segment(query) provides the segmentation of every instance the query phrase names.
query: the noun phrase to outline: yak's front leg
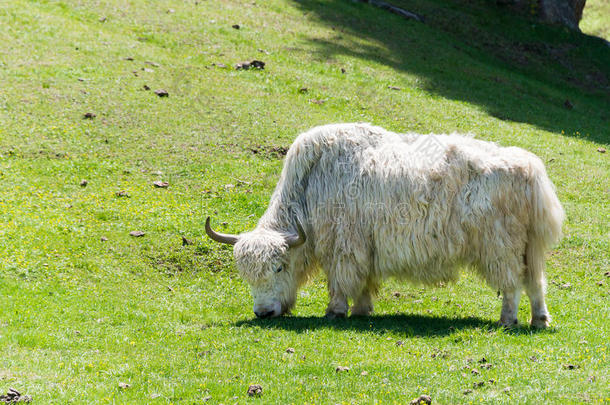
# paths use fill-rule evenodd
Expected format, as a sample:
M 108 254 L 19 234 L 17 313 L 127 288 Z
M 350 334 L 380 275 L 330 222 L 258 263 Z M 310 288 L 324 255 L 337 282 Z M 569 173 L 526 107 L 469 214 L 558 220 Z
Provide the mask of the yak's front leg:
M 360 294 L 355 298 L 354 304 L 351 309 L 351 316 L 367 316 L 371 314 L 374 310 L 373 299 L 378 287 L 376 283 L 370 280 L 369 280 L 362 290 Z
M 362 263 L 358 258 L 367 257 L 366 253 L 354 249 L 354 246 L 339 246 L 335 244 L 335 250 L 341 253 L 335 253 L 332 264 L 328 267 L 330 270 L 327 275 L 328 277 L 328 286 L 330 297 L 330 301 L 325 315 L 330 318 L 342 317 L 346 316 L 349 308 L 348 303 L 348 298 L 355 298 L 358 306 L 359 300 L 363 310 L 370 305 L 370 298 L 366 295 L 360 297 L 361 294 L 368 278 L 368 263 Z
M 506 289 L 502 291 L 503 299 L 500 321 L 500 325 L 509 328 L 513 327 L 518 325 L 518 321 L 517 317 L 519 304 L 521 295 L 521 289 L 522 288 L 518 287 L 513 289 Z
M 328 306 L 326 310 L 326 317 L 330 319 L 346 317 L 347 316 L 348 306 L 347 296 L 343 292 L 336 284 L 335 280 L 329 280 L 329 285 L 328 285 L 330 300 Z

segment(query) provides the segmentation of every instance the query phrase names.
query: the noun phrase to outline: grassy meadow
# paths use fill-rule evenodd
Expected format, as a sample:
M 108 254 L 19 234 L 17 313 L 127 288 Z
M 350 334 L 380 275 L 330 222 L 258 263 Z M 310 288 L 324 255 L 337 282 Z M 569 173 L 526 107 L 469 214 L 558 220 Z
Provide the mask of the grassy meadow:
M 0 396 L 11 387 L 32 397 L 35 404 L 220 404 L 336 404 L 406 403 L 424 393 L 440 404 L 610 403 L 610 150 L 610 113 L 610 48 L 598 37 L 608 34 L 607 3 L 590 1 L 584 15 L 589 35 L 573 33 L 516 16 L 488 0 L 397 0 L 393 3 L 426 16 L 425 23 L 407 20 L 366 4 L 340 0 L 155 0 L 11 0 L 0 3 Z M 526 148 L 542 158 L 567 213 L 563 241 L 547 255 L 548 305 L 553 321 L 550 329 L 540 331 L 524 326 L 508 331 L 496 326 L 502 298 L 468 272 L 457 284 L 434 289 L 388 281 L 381 290 L 372 318 L 323 319 L 328 296 L 322 274 L 301 291 L 292 316 L 269 320 L 255 320 L 248 285 L 237 276 L 230 247 L 218 245 L 205 237 L 204 220 L 211 214 L 217 230 L 236 233 L 252 229 L 263 212 L 281 171 L 283 153 L 298 133 L 321 123 L 367 121 L 400 132 L 472 132 L 477 138 Z M 235 70 L 234 64 L 257 59 L 266 62 L 265 69 Z M 523 297 L 519 319 L 526 326 L 530 305 Z M 248 385 L 261 384 L 262 396 L 248 397 Z M 154 93 L 165 89 L 167 98 Z

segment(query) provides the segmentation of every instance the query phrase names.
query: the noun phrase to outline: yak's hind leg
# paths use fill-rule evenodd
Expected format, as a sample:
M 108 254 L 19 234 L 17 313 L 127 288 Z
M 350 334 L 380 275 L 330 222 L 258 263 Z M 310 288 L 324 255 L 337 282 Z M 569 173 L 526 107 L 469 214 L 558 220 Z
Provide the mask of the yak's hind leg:
M 531 326 L 539 328 L 547 328 L 551 319 L 545 301 L 545 295 L 546 279 L 544 271 L 545 262 L 544 253 L 544 249 L 538 246 L 535 240 L 530 240 L 527 247 L 525 258 L 526 266 L 526 274 L 524 279 L 526 292 L 530 300 L 531 310 Z
M 502 291 L 503 299 L 502 306 L 501 315 L 499 323 L 503 326 L 509 328 L 513 327 L 518 325 L 518 321 L 517 317 L 519 304 L 521 295 L 521 287 L 510 289 L 506 289 Z
M 355 297 L 354 304 L 351 309 L 351 316 L 367 316 L 372 313 L 374 308 L 372 300 L 378 289 L 378 284 L 373 280 L 369 279 L 358 296 Z
M 492 256 L 490 260 L 486 260 L 484 267 L 484 275 L 489 285 L 500 290 L 503 298 L 499 324 L 508 328 L 514 327 L 518 325 L 518 310 L 523 286 L 522 279 L 524 267 L 520 256 L 511 252 L 505 252 L 505 254 L 500 256 Z M 499 248 L 496 252 L 503 252 Z

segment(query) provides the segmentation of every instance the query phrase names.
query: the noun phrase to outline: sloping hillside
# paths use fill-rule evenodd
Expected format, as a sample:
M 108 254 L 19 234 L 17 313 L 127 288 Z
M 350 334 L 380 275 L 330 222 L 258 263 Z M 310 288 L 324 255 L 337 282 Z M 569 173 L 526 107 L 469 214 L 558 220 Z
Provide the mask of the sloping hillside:
M 0 396 L 12 386 L 38 403 L 372 403 L 405 403 L 425 392 L 437 403 L 531 403 L 602 402 L 606 400 L 610 334 L 608 298 L 610 257 L 609 155 L 610 132 L 610 48 L 597 38 L 539 25 L 515 16 L 487 0 L 395 0 L 396 4 L 424 15 L 425 23 L 404 19 L 366 4 L 339 0 L 204 1 L 149 0 L 14 0 L 0 5 Z M 323 274 L 302 290 L 292 316 L 270 320 L 254 320 L 248 288 L 235 271 L 231 249 L 205 238 L 204 219 L 210 214 L 221 232 L 252 230 L 264 210 L 281 171 L 283 154 L 298 133 L 320 123 L 368 121 L 401 132 L 469 132 L 478 138 L 526 148 L 542 158 L 566 210 L 565 239 L 548 255 L 548 306 L 554 319 L 551 329 L 539 332 L 524 326 L 508 332 L 496 326 L 502 299 L 469 272 L 456 284 L 430 289 L 389 281 L 380 291 L 374 317 L 330 321 L 322 318 L 328 298 Z M 237 62 L 263 60 L 264 69 L 235 70 Z M 250 383 L 263 385 L 262 398 L 252 400 L 246 393 Z M 518 318 L 526 325 L 529 304 L 523 299 Z

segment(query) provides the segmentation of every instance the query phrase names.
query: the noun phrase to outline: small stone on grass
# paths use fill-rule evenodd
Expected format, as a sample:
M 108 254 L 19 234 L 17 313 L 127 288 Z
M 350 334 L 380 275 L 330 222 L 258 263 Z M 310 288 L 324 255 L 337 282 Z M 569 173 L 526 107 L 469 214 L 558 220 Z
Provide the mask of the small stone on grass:
M 32 397 L 28 395 L 23 395 L 14 388 L 9 388 L 5 395 L 0 395 L 0 402 L 7 403 L 28 403 L 32 402 Z
M 246 61 L 238 63 L 235 65 L 235 69 L 238 70 L 247 70 L 251 68 L 256 69 L 263 70 L 265 66 L 265 62 L 258 60 L 253 60 L 249 62 Z
M 253 384 L 248 387 L 248 391 L 247 392 L 248 396 L 258 396 L 262 395 L 262 390 L 263 392 L 262 386 L 258 384 Z
M 167 188 L 169 185 L 169 183 L 164 181 L 156 181 L 152 184 L 157 188 Z
M 571 370 L 578 369 L 579 367 L 578 365 L 570 364 L 565 364 L 563 365 L 564 369 Z
M 146 233 L 142 231 L 137 230 L 135 231 L 131 231 L 129 234 L 130 236 L 135 237 L 143 237 Z
M 430 405 L 432 402 L 432 400 L 430 396 L 428 395 L 421 395 L 417 398 L 413 399 L 410 403 L 410 405 Z

